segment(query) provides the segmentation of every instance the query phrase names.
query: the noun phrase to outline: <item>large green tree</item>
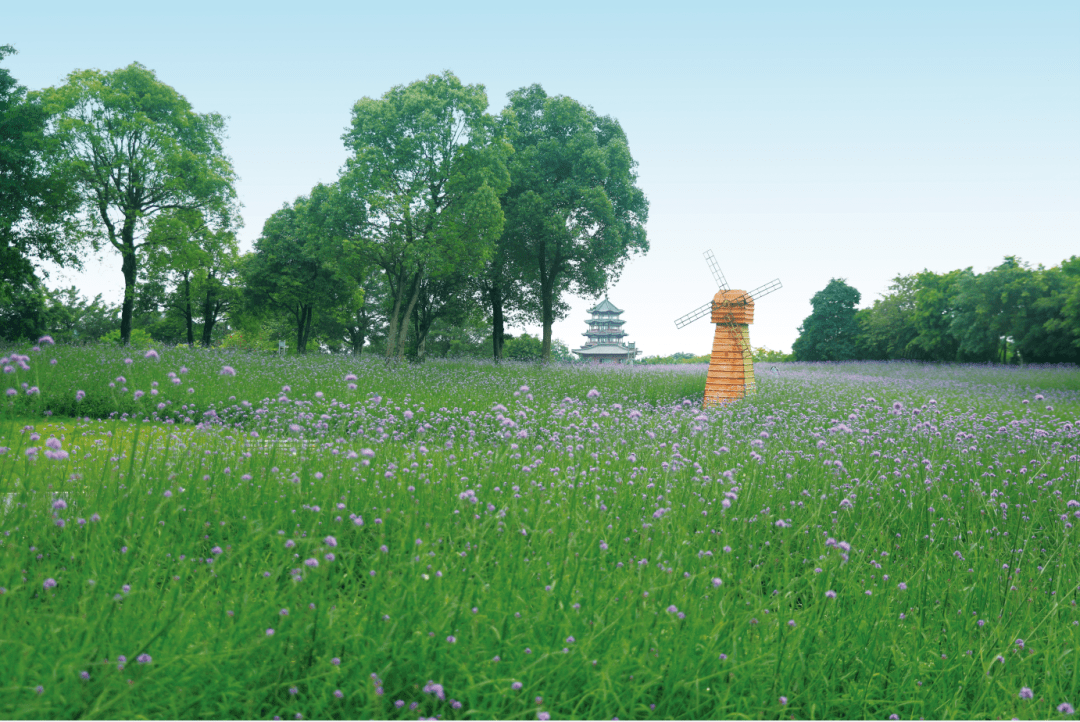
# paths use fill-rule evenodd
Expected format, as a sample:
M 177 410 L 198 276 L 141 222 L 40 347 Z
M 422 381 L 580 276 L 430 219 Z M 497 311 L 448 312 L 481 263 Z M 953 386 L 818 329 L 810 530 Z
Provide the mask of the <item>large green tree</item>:
M 164 212 L 155 218 L 146 239 L 148 275 L 161 277 L 174 289 L 165 302 L 183 317 L 188 345 L 194 344 L 194 326 L 200 324 L 202 345 L 208 347 L 211 343 L 214 328 L 226 310 L 236 301 L 237 289 L 235 285 L 239 259 L 238 246 L 233 228 L 208 221 L 206 215 L 198 210 L 183 209 Z
M 428 280 L 467 276 L 480 270 L 503 226 L 503 214 L 498 198 L 510 184 L 505 160 L 511 149 L 496 136 L 494 119 L 486 113 L 487 97 L 482 85 L 465 85 L 449 71 L 405 86 L 395 86 L 379 99 L 363 98 L 354 105 L 350 129 L 342 137 L 351 153 L 340 181 L 343 194 L 342 217 L 352 226 L 351 239 L 366 262 L 383 269 L 389 294 L 387 359 L 404 359 L 410 322 Z
M 588 296 L 597 295 L 616 280 L 630 255 L 649 251 L 645 227 L 648 210 L 647 197 L 637 185 L 636 163 L 631 155 L 625 134 L 618 122 L 564 96 L 549 97 L 540 85 L 534 85 L 511 92 L 503 118 L 505 133 L 515 149 L 510 161 L 511 185 L 504 198 L 506 221 L 503 234 L 521 273 L 510 275 L 510 282 L 521 283 L 535 306 L 542 326 L 542 358 L 546 362 L 551 360 L 552 326 L 559 314 L 562 293 L 569 291 Z
M 9 312 L 16 307 L 40 307 L 41 294 L 34 272 L 35 262 L 46 260 L 67 267 L 79 267 L 76 237 L 63 232 L 63 225 L 74 208 L 74 197 L 63 176 L 48 171 L 43 162 L 47 113 L 37 99 L 28 95 L 25 87 L 19 85 L 7 69 L 0 67 L 0 306 L 7 306 Z M 14 47 L 0 45 L 0 61 L 15 52 Z M 28 321 L 24 324 L 31 334 L 40 332 L 35 325 L 38 321 Z
M 912 324 L 915 335 L 907 346 L 907 352 L 913 358 L 930 361 L 950 362 L 957 360 L 960 346 L 960 340 L 953 325 L 958 307 L 958 295 L 962 281 L 974 275 L 969 267 L 939 274 L 926 270 L 916 274 L 915 308 L 912 313 Z
M 860 331 L 858 347 L 858 358 L 880 360 L 906 358 L 908 345 L 915 335 L 913 320 L 917 279 L 914 275 L 898 275 L 892 281 L 887 292 L 870 307 L 857 311 L 856 316 Z
M 344 306 L 352 302 L 357 287 L 354 279 L 346 271 L 350 261 L 341 236 L 334 228 L 335 188 L 319 183 L 308 196 L 302 196 L 273 214 L 265 222 L 262 234 L 255 244 L 255 252 L 244 265 L 246 305 L 250 315 L 263 315 L 271 311 L 284 312 L 289 316 L 295 335 L 295 347 L 299 353 L 306 353 L 319 315 L 334 316 Z
M 859 291 L 846 283 L 844 279 L 832 278 L 825 288 L 815 294 L 811 300 L 812 312 L 799 328 L 799 336 L 794 343 L 792 350 L 796 361 L 831 361 L 850 360 L 858 357 L 858 343 L 859 329 L 856 319 L 856 306 L 862 297 Z
M 185 98 L 142 65 L 135 63 L 114 71 L 81 70 L 71 73 L 63 86 L 47 89 L 37 96 L 50 116 L 48 157 L 53 173 L 73 183 L 81 202 L 80 234 L 98 246 L 106 242 L 121 254 L 125 291 L 121 315 L 121 340 L 129 342 L 141 258 L 149 223 L 155 215 L 168 210 L 199 210 L 209 215 L 232 216 L 235 201 L 234 170 L 223 149 L 225 119 L 216 113 L 197 114 Z

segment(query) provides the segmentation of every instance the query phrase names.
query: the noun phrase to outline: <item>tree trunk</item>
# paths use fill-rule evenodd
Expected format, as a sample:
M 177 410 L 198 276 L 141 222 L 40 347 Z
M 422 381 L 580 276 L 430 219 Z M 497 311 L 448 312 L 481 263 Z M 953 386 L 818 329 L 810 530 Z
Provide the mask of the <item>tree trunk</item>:
M 503 299 L 501 290 L 496 284 L 491 285 L 489 295 L 493 312 L 493 356 L 496 363 L 500 363 L 503 357 L 504 338 L 505 330 L 504 326 Z
M 190 273 L 186 271 L 184 273 L 185 297 L 185 313 L 187 332 L 187 342 L 189 347 L 193 347 L 194 342 L 193 321 L 193 315 L 191 298 L 190 279 Z
M 393 284 L 390 284 L 392 293 L 394 291 L 394 305 L 389 319 L 385 357 L 386 363 L 389 364 L 393 361 L 395 355 L 399 321 L 407 327 L 408 315 L 404 320 L 400 319 L 402 296 L 404 293 L 404 285 L 400 278 L 395 293 Z
M 302 354 L 306 353 L 306 344 L 307 338 L 305 332 L 305 326 L 307 319 L 308 307 L 304 304 L 298 304 L 297 311 L 295 314 L 297 321 L 297 338 L 296 345 L 298 353 Z
M 209 348 L 211 344 L 212 331 L 216 323 L 217 315 L 219 309 L 214 305 L 212 285 L 208 284 L 206 294 L 203 305 L 203 320 L 202 337 L 201 341 L 204 348 Z
M 542 346 L 541 363 L 546 364 L 550 363 L 551 349 L 551 341 L 553 318 L 553 300 L 555 280 L 554 273 L 549 273 L 546 261 L 546 255 L 541 248 L 540 261 L 541 310 L 542 324 Z
M 412 287 L 412 294 L 407 308 L 403 316 L 403 321 L 401 325 L 400 335 L 397 343 L 398 347 L 397 359 L 398 363 L 404 362 L 404 355 L 409 327 L 408 320 L 411 316 L 420 294 L 420 288 L 421 272 L 417 270 Z
M 125 288 L 121 319 L 121 344 L 127 346 L 130 341 L 135 293 L 137 278 L 137 263 L 134 240 L 135 222 L 133 217 L 125 220 L 121 235 L 122 270 L 125 282 Z

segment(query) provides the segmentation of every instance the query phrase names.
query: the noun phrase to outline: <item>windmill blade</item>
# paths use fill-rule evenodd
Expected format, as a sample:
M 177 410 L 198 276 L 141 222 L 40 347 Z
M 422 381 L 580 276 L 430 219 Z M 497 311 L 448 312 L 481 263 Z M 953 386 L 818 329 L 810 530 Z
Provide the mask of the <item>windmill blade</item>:
M 713 305 L 712 300 L 710 302 L 686 314 L 675 321 L 675 325 L 679 329 L 699 319 L 711 314 Z
M 750 301 L 755 301 L 780 289 L 782 285 L 778 278 L 771 281 L 741 295 L 736 298 L 726 302 L 731 305 L 740 304 L 745 304 Z
M 715 280 L 720 290 L 728 291 L 729 289 L 726 279 L 722 273 L 716 260 L 711 250 L 707 250 L 703 254 Z

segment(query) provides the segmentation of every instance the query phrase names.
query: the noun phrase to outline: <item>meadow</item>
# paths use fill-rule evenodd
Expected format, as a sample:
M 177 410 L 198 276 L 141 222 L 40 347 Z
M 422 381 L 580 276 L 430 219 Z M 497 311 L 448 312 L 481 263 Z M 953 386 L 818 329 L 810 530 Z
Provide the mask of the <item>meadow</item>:
M 1003 367 L 882 363 L 758 365 L 756 393 L 725 408 L 702 410 L 705 366 L 558 367 L 443 361 L 394 368 L 345 356 L 274 356 L 172 348 L 149 352 L 43 345 L 2 351 L 0 446 L 0 714 L 6 718 L 426 718 L 456 719 L 661 718 L 1071 718 L 1080 699 L 1080 564 L 1075 525 L 1080 524 L 1080 372 L 1070 367 Z

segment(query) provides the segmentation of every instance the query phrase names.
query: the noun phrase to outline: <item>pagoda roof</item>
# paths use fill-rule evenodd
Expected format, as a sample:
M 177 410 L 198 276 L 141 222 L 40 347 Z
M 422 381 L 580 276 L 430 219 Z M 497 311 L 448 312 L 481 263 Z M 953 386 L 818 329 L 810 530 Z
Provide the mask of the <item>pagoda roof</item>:
M 587 311 L 590 313 L 618 313 L 620 314 L 624 312 L 622 309 L 619 309 L 606 298 L 597 305 Z
M 635 351 L 624 346 L 613 344 L 600 344 L 600 345 L 578 349 L 572 349 L 573 353 L 586 356 L 605 355 L 631 355 Z

